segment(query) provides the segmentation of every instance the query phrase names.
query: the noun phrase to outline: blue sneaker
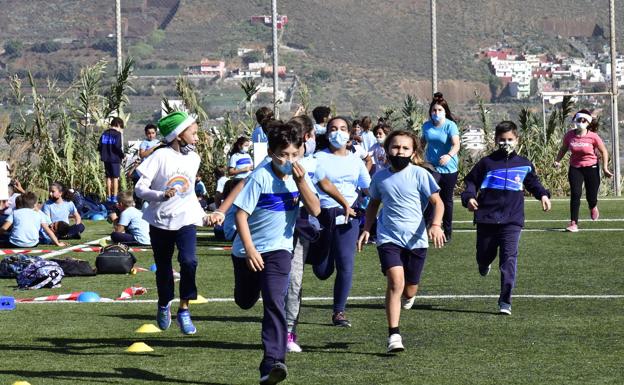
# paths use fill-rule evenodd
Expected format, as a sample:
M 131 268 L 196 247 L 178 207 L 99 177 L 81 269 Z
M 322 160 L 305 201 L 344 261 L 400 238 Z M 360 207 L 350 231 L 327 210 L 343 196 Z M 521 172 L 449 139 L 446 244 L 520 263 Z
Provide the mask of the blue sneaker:
M 499 314 L 507 315 L 511 315 L 511 304 L 503 302 L 499 302 Z
M 288 373 L 287 368 L 285 364 L 281 362 L 277 362 L 272 365 L 270 372 L 268 374 L 261 376 L 260 381 L 259 380 L 260 385 L 274 385 L 286 379 Z
M 187 308 L 183 310 L 179 310 L 177 314 L 176 320 L 183 334 L 187 335 L 191 335 L 196 333 L 197 331 L 192 322 L 190 312 Z
M 171 324 L 171 313 L 170 309 L 171 305 L 171 301 L 165 306 L 158 306 L 157 315 L 157 323 L 158 327 L 162 330 L 165 330 L 169 328 Z

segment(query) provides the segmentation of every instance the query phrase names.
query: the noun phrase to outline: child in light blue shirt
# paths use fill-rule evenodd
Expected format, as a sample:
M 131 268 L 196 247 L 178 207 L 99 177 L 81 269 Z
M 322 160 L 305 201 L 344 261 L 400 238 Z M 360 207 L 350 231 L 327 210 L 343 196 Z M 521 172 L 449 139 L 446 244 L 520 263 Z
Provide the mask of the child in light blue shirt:
M 0 228 L 0 233 L 10 232 L 7 247 L 19 247 L 24 248 L 37 246 L 40 238 L 40 229 L 42 229 L 56 246 L 65 246 L 65 244 L 59 241 L 48 225 L 47 219 L 43 217 L 38 211 L 34 210 L 37 200 L 36 196 L 31 192 L 27 192 L 16 198 L 16 208 L 6 219 L 4 223 Z
M 146 245 L 150 245 L 149 223 L 143 219 L 143 213 L 135 207 L 133 196 L 131 192 L 125 192 L 118 195 L 118 202 L 117 206 L 120 212 L 118 219 L 115 213 L 111 214 L 114 230 L 111 234 L 111 240 L 115 243 L 121 243 L 129 245 L 135 244 Z
M 84 232 L 85 228 L 84 224 L 82 224 L 81 217 L 73 202 L 64 200 L 65 188 L 59 183 L 55 182 L 50 185 L 49 192 L 50 199 L 43 205 L 42 211 L 50 217 L 52 223 L 61 222 L 66 222 L 69 226 L 63 228 L 67 228 L 67 233 L 56 233 L 57 237 L 64 239 L 81 239 L 81 233 Z M 74 218 L 75 224 L 70 225 L 70 217 Z
M 248 137 L 239 137 L 232 147 L 232 149 L 229 154 L 230 158 L 228 162 L 228 173 L 236 179 L 244 178 L 251 174 L 251 170 L 253 170 L 253 161 L 249 153 L 251 142 Z
M 382 203 L 383 207 L 377 219 L 377 242 L 382 271 L 387 277 L 386 303 L 388 326 L 388 352 L 396 352 L 404 350 L 399 329 L 400 308 L 409 309 L 413 304 L 426 256 L 428 245 L 427 231 L 423 213 L 428 203 L 432 203 L 434 207 L 434 217 L 429 233 L 436 247 L 441 247 L 444 242 L 444 234 L 441 228 L 443 212 L 443 204 L 438 194 L 439 188 L 430 173 L 421 167 L 413 165 L 412 161 L 423 163 L 419 152 L 419 140 L 413 132 L 396 130 L 390 133 L 384 142 L 385 150 L 391 166 L 387 169 L 377 172 L 374 176 L 369 190 L 371 199 L 367 209 L 364 230 L 358 240 L 358 251 L 368 242 L 370 230 Z
M 320 205 L 311 181 L 305 170 L 297 163 L 303 141 L 300 130 L 287 123 L 276 123 L 270 129 L 268 135 L 268 145 L 271 162 L 259 167 L 248 179 L 234 203 L 237 208 L 235 221 L 238 232 L 232 248 L 232 259 L 234 268 L 235 284 L 234 295 L 236 303 L 243 309 L 249 309 L 256 303 L 262 293 L 264 312 L 264 318 L 262 324 L 262 341 L 265 355 L 260 365 L 260 384 L 268 383 L 275 384 L 285 379 L 287 374 L 285 362 L 287 339 L 287 327 L 284 307 L 292 256 L 294 227 L 299 210 L 299 202 L 302 202 L 310 214 L 317 215 L 320 211 Z

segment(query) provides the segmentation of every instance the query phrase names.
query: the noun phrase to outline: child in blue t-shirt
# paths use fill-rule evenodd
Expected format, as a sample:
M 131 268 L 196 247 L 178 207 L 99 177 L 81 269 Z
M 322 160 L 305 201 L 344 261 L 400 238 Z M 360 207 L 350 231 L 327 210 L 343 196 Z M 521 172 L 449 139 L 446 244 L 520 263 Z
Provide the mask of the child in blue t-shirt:
M 412 132 L 396 130 L 390 133 L 386 139 L 384 147 L 391 167 L 380 171 L 373 176 L 369 191 L 371 198 L 366 214 L 366 220 L 364 230 L 358 240 L 358 250 L 362 250 L 362 245 L 367 243 L 371 227 L 382 203 L 383 207 L 377 219 L 377 244 L 382 272 L 387 277 L 386 308 L 389 334 L 387 352 L 396 352 L 404 350 L 399 328 L 401 307 L 406 310 L 412 308 L 427 254 L 428 242 L 426 223 L 423 214 L 428 202 L 434 206 L 434 219 L 428 232 L 436 247 L 441 247 L 445 240 L 441 225 L 444 208 L 438 192 L 439 188 L 432 176 L 427 170 L 412 163 L 422 163 L 421 153 L 418 139 Z
M 56 233 L 56 237 L 63 239 L 81 239 L 81 233 L 84 232 L 85 228 L 81 221 L 81 217 L 73 202 L 64 200 L 65 189 L 60 183 L 55 182 L 50 185 L 49 192 L 50 199 L 43 205 L 42 211 L 49 216 L 53 224 L 57 222 L 64 222 L 70 226 L 58 226 L 58 228 L 62 228 L 67 229 L 67 232 L 62 232 Z M 75 224 L 70 225 L 70 217 L 74 218 Z M 57 229 L 57 225 L 52 227 Z
M 251 146 L 251 142 L 249 138 L 243 136 L 238 138 L 234 144 L 229 154 L 228 171 L 229 175 L 233 176 L 233 178 L 238 179 L 247 177 L 253 169 L 253 162 L 249 152 Z
M 124 192 L 118 195 L 118 200 L 117 207 L 120 213 L 118 217 L 114 212 L 110 216 L 113 223 L 114 230 L 111 234 L 111 239 L 113 243 L 121 243 L 129 245 L 135 244 L 146 245 L 150 245 L 149 223 L 143 219 L 143 213 L 135 207 L 135 203 L 131 192 Z
M 264 351 L 264 356 L 259 368 L 260 372 L 260 384 L 275 384 L 285 379 L 287 372 L 285 362 L 287 338 L 287 327 L 284 306 L 284 295 L 287 289 L 292 256 L 294 231 L 300 200 L 311 215 L 318 215 L 320 211 L 320 204 L 311 181 L 305 170 L 297 162 L 303 142 L 300 131 L 287 123 L 281 123 L 272 127 L 268 134 L 268 151 L 271 161 L 260 167 L 249 177 L 234 203 L 237 208 L 235 219 L 238 232 L 232 248 L 232 259 L 234 268 L 235 284 L 234 294 L 236 303 L 243 309 L 249 309 L 254 305 L 262 294 L 264 310 L 264 316 L 262 324 L 262 340 Z
M 3 247 L 17 247 L 21 248 L 28 247 L 34 247 L 38 245 L 40 240 L 40 230 L 43 230 L 53 243 L 57 246 L 65 246 L 65 243 L 59 241 L 49 226 L 47 219 L 34 209 L 37 202 L 35 194 L 31 192 L 26 192 L 16 198 L 16 209 L 6 218 L 4 223 L 0 228 L 0 233 L 9 233 L 8 241 L 4 242 Z

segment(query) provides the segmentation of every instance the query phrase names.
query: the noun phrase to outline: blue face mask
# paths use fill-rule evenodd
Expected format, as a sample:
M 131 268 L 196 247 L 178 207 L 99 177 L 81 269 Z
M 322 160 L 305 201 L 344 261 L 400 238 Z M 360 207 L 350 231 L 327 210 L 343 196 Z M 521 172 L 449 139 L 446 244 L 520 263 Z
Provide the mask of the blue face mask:
M 304 145 L 305 145 L 305 151 L 304 155 L 307 156 L 309 156 L 313 154 L 315 150 L 316 146 L 316 142 L 314 138 L 311 138 L 306 141 Z
M 435 113 L 431 114 L 431 118 L 434 123 L 438 123 L 445 118 L 445 112 L 441 112 L 439 113 Z
M 345 147 L 347 143 L 349 140 L 349 135 L 346 131 L 336 130 L 338 131 L 333 131 L 328 135 L 328 139 L 332 147 L 336 148 L 336 149 L 340 148 Z
M 320 135 L 324 135 L 326 132 L 327 128 L 324 126 L 318 125 L 320 124 L 315 124 L 315 128 L 316 134 Z
M 279 164 L 274 161 L 273 162 L 274 166 L 282 173 L 286 175 L 292 175 L 293 167 L 293 165 L 291 161 L 287 160 L 284 164 Z

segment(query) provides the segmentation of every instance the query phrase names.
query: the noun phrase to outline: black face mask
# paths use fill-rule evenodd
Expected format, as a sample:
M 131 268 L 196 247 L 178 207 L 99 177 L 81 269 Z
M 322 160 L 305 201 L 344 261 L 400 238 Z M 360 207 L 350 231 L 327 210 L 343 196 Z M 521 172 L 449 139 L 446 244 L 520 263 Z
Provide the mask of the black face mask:
M 388 155 L 388 158 L 393 169 L 399 171 L 403 169 L 409 165 L 411 161 L 411 157 L 407 156 Z

